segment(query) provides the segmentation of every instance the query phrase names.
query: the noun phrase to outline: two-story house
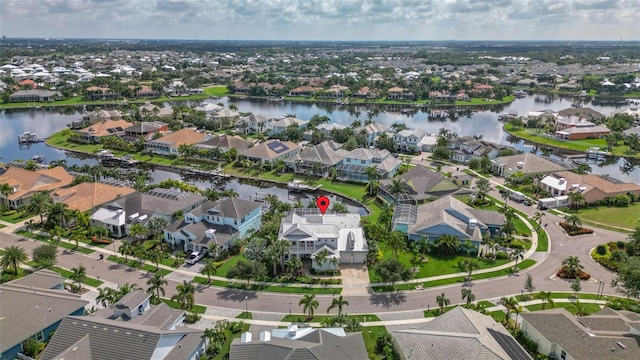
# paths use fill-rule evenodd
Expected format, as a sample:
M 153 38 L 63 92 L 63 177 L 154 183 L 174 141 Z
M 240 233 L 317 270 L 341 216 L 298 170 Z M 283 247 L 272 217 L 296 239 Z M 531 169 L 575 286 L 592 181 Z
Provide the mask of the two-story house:
M 382 150 L 367 148 L 358 148 L 344 155 L 342 162 L 337 168 L 339 178 L 353 181 L 366 182 L 370 180 L 367 168 L 374 168 L 377 172 L 377 179 L 385 179 L 393 177 L 402 163 L 402 161 L 392 156 L 390 152 L 386 149 Z
M 259 114 L 251 114 L 248 116 L 240 117 L 236 123 L 235 129 L 236 133 L 244 134 L 248 134 L 268 132 L 271 130 L 274 119 L 267 118 L 266 116 Z
M 80 130 L 76 130 L 76 132 L 79 136 L 72 138 L 77 141 L 88 143 L 99 143 L 101 138 L 107 136 L 120 136 L 125 134 L 125 130 L 134 124 L 124 120 L 103 120 Z
M 183 192 L 175 190 L 157 188 L 144 193 L 137 192 L 121 197 L 98 208 L 90 217 L 93 225 L 106 228 L 112 236 L 120 238 L 128 235 L 129 228 L 134 224 L 139 223 L 144 225 L 151 219 L 155 217 L 163 218 L 169 223 L 175 222 L 175 214 L 180 212 L 185 213 L 205 203 L 206 197 L 201 195 Z
M 276 120 L 272 122 L 271 126 L 271 130 L 269 132 L 269 136 L 276 136 L 285 133 L 287 128 L 290 126 L 296 126 L 301 129 L 305 128 L 308 122 L 309 121 L 302 120 L 291 116 L 287 116 Z
M 393 139 L 395 142 L 399 151 L 415 151 L 419 150 L 419 144 L 425 134 L 425 131 L 421 129 L 405 129 L 397 132 L 393 135 Z
M 323 215 L 316 209 L 294 209 L 281 222 L 278 238 L 286 240 L 290 242 L 289 256 L 295 256 L 302 259 L 312 259 L 312 267 L 317 270 L 336 270 L 339 263 L 348 264 L 361 264 L 365 262 L 368 249 L 367 242 L 360 224 L 360 214 L 339 214 L 327 213 Z M 325 253 L 324 260 L 314 261 L 320 252 Z
M 397 203 L 422 204 L 435 198 L 455 193 L 461 188 L 453 181 L 436 172 L 429 169 L 421 165 L 418 165 L 401 175 L 400 179 L 403 183 L 403 187 L 402 191 L 398 193 L 394 192 L 393 183 L 392 179 L 381 180 L 378 194 L 391 203 Z
M 233 241 L 244 238 L 250 230 L 258 230 L 261 225 L 261 213 L 262 203 L 254 201 L 232 198 L 227 198 L 212 202 L 208 202 L 185 213 L 183 220 L 170 225 L 164 232 L 165 241 L 186 251 L 191 250 L 199 252 L 205 250 L 213 252 L 213 248 L 226 249 Z
M 312 147 L 306 147 L 293 156 L 286 159 L 285 164 L 289 169 L 293 169 L 293 172 L 311 175 L 325 177 L 330 175 L 331 169 L 335 168 L 342 163 L 343 158 L 349 151 L 341 149 L 341 145 L 332 141 L 325 141 Z
M 375 122 L 372 122 L 356 129 L 356 132 L 365 134 L 366 138 L 366 142 L 368 146 L 374 145 L 377 137 L 383 133 L 386 133 L 389 129 L 389 127 L 383 124 Z
M 277 160 L 284 160 L 294 155 L 299 152 L 300 148 L 298 145 L 290 141 L 282 141 L 274 139 L 256 145 L 241 152 L 240 157 L 256 162 L 259 162 L 263 164 L 267 163 L 271 163 Z
M 51 191 L 71 185 L 73 178 L 64 168 L 60 166 L 48 169 L 44 169 L 33 171 L 11 166 L 0 177 L 0 184 L 8 184 L 11 188 L 11 192 L 7 194 L 0 194 L 0 203 L 6 203 L 10 209 L 16 209 L 21 206 L 29 204 L 32 196 L 39 191 Z

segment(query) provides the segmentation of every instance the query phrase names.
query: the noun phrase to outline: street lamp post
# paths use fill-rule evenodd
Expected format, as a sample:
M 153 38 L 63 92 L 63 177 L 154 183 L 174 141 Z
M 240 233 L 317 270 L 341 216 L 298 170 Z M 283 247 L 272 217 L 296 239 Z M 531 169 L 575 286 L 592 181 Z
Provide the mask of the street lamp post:
M 292 303 L 290 301 L 289 303 L 289 315 L 291 318 L 291 307 Z
M 245 296 L 244 301 L 245 299 L 245 319 L 248 318 L 248 296 Z

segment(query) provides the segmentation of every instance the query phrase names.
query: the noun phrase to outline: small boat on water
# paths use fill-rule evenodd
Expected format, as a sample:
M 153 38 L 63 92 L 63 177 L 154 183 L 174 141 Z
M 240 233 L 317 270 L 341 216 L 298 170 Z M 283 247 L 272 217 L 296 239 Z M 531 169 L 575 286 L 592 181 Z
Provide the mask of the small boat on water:
M 320 188 L 323 185 L 318 185 L 314 187 L 311 186 L 306 184 L 301 180 L 297 180 L 295 179 L 290 182 L 288 182 L 287 187 L 289 190 L 296 191 L 314 191 Z
M 22 144 L 37 143 L 45 140 L 37 138 L 37 133 L 27 131 L 22 134 L 18 135 L 18 142 Z

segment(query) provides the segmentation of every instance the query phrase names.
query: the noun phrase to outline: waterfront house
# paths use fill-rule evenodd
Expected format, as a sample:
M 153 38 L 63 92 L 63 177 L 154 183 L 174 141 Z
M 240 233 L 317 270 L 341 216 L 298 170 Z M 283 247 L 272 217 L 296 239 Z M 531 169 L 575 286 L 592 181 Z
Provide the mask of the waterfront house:
M 100 143 L 101 138 L 107 136 L 121 136 L 125 134 L 125 130 L 132 126 L 133 124 L 125 120 L 103 120 L 85 128 L 74 131 L 79 135 L 73 137 L 73 141 L 88 143 Z
M 294 172 L 304 174 L 325 177 L 330 176 L 331 169 L 335 168 L 342 163 L 343 157 L 349 152 L 341 148 L 341 145 L 333 141 L 325 141 L 312 147 L 305 147 L 293 156 L 286 159 L 285 164 L 289 169 L 293 169 Z
M 273 121 L 269 133 L 270 136 L 276 136 L 285 133 L 287 128 L 290 126 L 296 126 L 301 129 L 305 128 L 308 122 L 304 120 L 299 119 L 292 116 L 288 116 Z
M 393 140 L 394 140 L 399 151 L 411 151 L 409 152 L 421 151 L 419 144 L 425 134 L 425 131 L 421 129 L 407 129 L 396 132 L 393 136 Z
M 290 243 L 289 256 L 295 256 L 302 259 L 312 259 L 312 267 L 316 270 L 334 270 L 338 268 L 338 264 L 361 264 L 365 262 L 368 249 L 367 241 L 360 223 L 361 219 L 359 214 L 342 214 L 329 212 L 323 215 L 316 209 L 295 209 L 281 220 L 278 238 L 286 240 Z M 315 260 L 319 252 L 326 253 L 327 257 L 323 262 L 319 263 Z
M 151 307 L 150 300 L 151 295 L 141 290 L 135 290 L 122 297 L 118 302 L 87 316 L 69 316 L 65 317 L 41 356 L 40 360 L 82 359 L 101 360 L 119 359 L 126 360 L 151 359 L 166 360 L 178 359 L 197 360 L 204 353 L 205 341 L 202 331 L 183 326 L 186 311 L 173 309 L 163 303 Z
M 34 89 L 29 90 L 19 90 L 11 94 L 9 98 L 9 102 L 50 102 L 58 100 L 62 98 L 62 94 L 57 91 Z
M 145 104 L 138 107 L 137 109 L 138 113 L 144 117 L 150 116 L 163 117 L 173 117 L 173 112 L 172 108 L 168 108 L 160 107 L 149 102 L 146 102 Z
M 125 137 L 137 138 L 142 137 L 147 138 L 152 135 L 163 132 L 168 131 L 168 124 L 160 121 L 142 121 L 144 122 L 139 122 L 129 127 L 124 129 Z
M 317 91 L 321 91 L 322 89 L 311 87 L 313 86 L 301 86 L 291 90 L 289 93 L 289 96 L 302 96 L 309 97 L 314 95 Z
M 383 133 L 385 133 L 389 130 L 389 126 L 374 121 L 360 127 L 356 129 L 356 132 L 365 134 L 368 147 L 374 145 L 377 137 Z
M 369 86 L 365 86 L 361 88 L 354 94 L 353 93 L 353 97 L 357 98 L 366 99 L 375 99 L 379 97 L 379 93 L 377 90 L 371 89 Z
M 73 181 L 73 176 L 68 173 L 63 167 L 56 167 L 49 169 L 44 169 L 33 171 L 11 166 L 0 177 L 0 184 L 6 183 L 11 186 L 12 191 L 9 195 L 0 194 L 0 201 L 8 204 L 10 209 L 16 209 L 21 206 L 29 204 L 31 198 L 37 191 L 52 191 L 70 185 Z
M 605 125 L 596 125 L 582 117 L 572 116 L 566 117 L 558 116 L 555 120 L 554 128 L 555 130 L 555 137 L 559 139 L 570 140 L 578 140 L 592 138 L 599 138 L 611 132 Z
M 334 98 L 338 99 L 346 97 L 350 94 L 349 89 L 349 87 L 340 85 L 332 85 L 329 89 L 325 89 L 316 93 L 317 98 L 318 97 L 325 98 Z
M 164 218 L 167 222 L 171 223 L 175 220 L 175 214 L 180 212 L 185 213 L 201 205 L 206 201 L 206 197 L 198 194 L 194 194 L 168 189 L 157 188 L 144 193 L 135 192 L 118 198 L 102 206 L 92 213 L 90 217 L 93 225 L 106 228 L 115 237 L 119 238 L 128 235 L 129 228 L 136 223 L 140 223 L 144 225 L 151 219 L 155 217 Z
M 115 100 L 121 97 L 121 94 L 110 89 L 109 86 L 102 87 L 96 86 L 90 86 L 85 89 L 85 98 L 88 100 Z
M 609 359 L 632 360 L 640 358 L 640 317 L 635 313 L 624 310 L 616 310 L 606 307 L 598 312 L 589 316 L 576 316 L 563 308 L 531 312 L 523 312 L 521 329 L 526 336 L 537 344 L 537 351 L 541 354 L 557 359 Z
M 461 360 L 474 359 L 509 360 L 532 360 L 532 358 L 504 326 L 496 321 L 490 316 L 475 311 L 458 306 L 426 323 L 408 326 L 392 331 L 394 342 L 401 359 Z
M 231 344 L 229 356 L 229 360 L 252 360 L 265 358 L 274 359 L 297 359 L 330 360 L 344 359 L 355 360 L 365 360 L 369 359 L 362 335 L 358 332 L 352 333 L 346 333 L 343 328 L 321 328 L 303 327 L 293 324 L 286 328 L 263 331 L 254 340 L 252 332 L 244 332 L 240 338 L 235 338 Z
M 214 244 L 223 250 L 229 247 L 234 241 L 245 238 L 250 231 L 257 230 L 261 227 L 261 216 L 262 202 L 253 201 L 234 198 L 227 198 L 213 202 L 209 201 L 202 205 L 186 212 L 183 219 L 167 227 L 164 232 L 164 241 L 186 251 L 190 250 L 200 252 L 204 250 L 212 250 Z
M 443 235 L 452 235 L 457 237 L 462 241 L 470 240 L 477 247 L 483 242 L 483 234 L 499 235 L 500 228 L 504 225 L 505 217 L 499 211 L 474 209 L 451 195 L 447 195 L 436 200 L 419 205 L 405 204 L 400 204 L 395 207 L 394 214 L 392 219 L 393 229 L 407 234 L 409 240 L 419 240 L 424 237 L 428 241 L 433 242 Z
M 627 195 L 632 194 L 636 196 L 640 195 L 640 185 L 633 183 L 625 182 L 606 176 L 591 174 L 580 175 L 570 171 L 562 171 L 545 176 L 540 182 L 539 186 L 543 189 L 549 191 L 552 197 L 559 197 L 567 195 L 571 192 L 577 191 L 582 194 L 586 203 L 592 203 L 621 195 Z
M 403 185 L 402 191 L 395 193 L 393 187 L 393 180 L 389 179 L 381 180 L 378 194 L 390 202 L 398 204 L 403 203 L 413 204 L 415 205 L 424 203 L 435 198 L 455 193 L 460 190 L 459 186 L 444 176 L 421 165 L 418 165 L 401 175 L 400 179 Z
M 205 149 L 209 150 L 214 149 L 218 149 L 222 152 L 230 151 L 228 150 L 232 149 L 236 149 L 239 153 L 253 146 L 254 142 L 250 140 L 247 140 L 239 136 L 235 135 L 230 135 L 224 134 L 222 135 L 217 135 L 205 141 L 195 145 L 196 148 L 201 149 Z
M 0 285 L 0 360 L 14 360 L 23 352 L 28 339 L 33 338 L 40 343 L 49 341 L 50 337 L 58 328 L 63 318 L 68 315 L 83 315 L 88 302 L 63 289 L 65 278 L 50 270 L 40 270 L 21 278 L 7 282 Z
M 282 141 L 274 139 L 260 143 L 241 152 L 240 153 L 240 158 L 244 158 L 256 162 L 260 162 L 261 164 L 270 163 L 280 159 L 284 160 L 294 155 L 300 151 L 300 147 L 292 141 Z
M 257 114 L 251 114 L 248 116 L 240 117 L 236 123 L 235 129 L 236 133 L 245 134 L 249 134 L 267 132 L 271 129 L 271 125 L 274 119 L 270 119 L 263 115 Z
M 68 188 L 59 188 L 51 192 L 52 203 L 63 203 L 67 205 L 69 210 L 77 210 L 82 212 L 90 210 L 100 205 L 114 200 L 119 197 L 134 193 L 135 189 L 127 187 L 117 186 L 95 182 L 84 182 Z
M 605 115 L 591 108 L 586 108 L 582 107 L 576 108 L 571 107 L 566 109 L 560 110 L 557 114 L 558 116 L 566 118 L 573 117 L 579 117 L 592 122 L 601 120 L 605 118 Z
M 497 158 L 501 151 L 506 150 L 511 150 L 514 152 L 518 152 L 515 148 L 474 138 L 470 136 L 463 137 L 459 137 L 451 141 L 448 147 L 453 150 L 452 155 L 452 161 L 460 163 L 466 163 L 472 159 L 480 159 L 485 156 L 491 159 Z
M 351 181 L 366 182 L 370 180 L 366 170 L 369 167 L 375 168 L 378 174 L 377 179 L 386 179 L 394 176 L 402 163 L 402 161 L 396 158 L 386 149 L 381 150 L 369 148 L 357 148 L 343 156 L 342 162 L 337 168 L 338 174 L 338 178 Z
M 554 162 L 528 152 L 510 156 L 498 157 L 492 160 L 491 161 L 491 172 L 499 176 L 507 177 L 517 172 L 521 173 L 525 176 L 532 176 L 538 174 L 547 174 L 559 171 L 565 170 L 565 167 Z
M 207 140 L 211 137 L 208 134 L 196 131 L 195 129 L 189 128 L 185 128 L 163 136 L 155 140 L 148 141 L 145 145 L 145 149 L 150 152 L 161 155 L 172 155 L 176 156 L 179 155 L 179 147 L 184 144 L 189 145 L 194 145 Z

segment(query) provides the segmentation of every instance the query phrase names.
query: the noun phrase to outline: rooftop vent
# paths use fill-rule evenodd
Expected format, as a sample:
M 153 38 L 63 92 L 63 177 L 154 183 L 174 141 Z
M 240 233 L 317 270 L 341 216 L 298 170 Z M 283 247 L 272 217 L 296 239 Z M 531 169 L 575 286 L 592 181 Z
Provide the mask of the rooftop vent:
M 517 168 L 519 169 L 523 169 L 524 165 L 524 162 L 517 162 Z
M 564 178 L 559 178 L 558 181 L 559 184 L 561 185 L 565 183 L 566 181 L 566 179 Z
M 271 340 L 271 333 L 268 331 L 264 331 L 260 333 L 260 341 L 262 342 L 266 342 Z
M 250 332 L 246 332 L 241 335 L 241 343 L 250 343 L 252 340 L 252 334 Z
M 211 238 L 215 237 L 216 231 L 215 229 L 206 229 L 204 233 L 205 237 L 210 239 Z
M 477 220 L 475 219 L 469 219 L 469 224 L 468 224 L 470 229 L 475 229 L 477 224 Z

